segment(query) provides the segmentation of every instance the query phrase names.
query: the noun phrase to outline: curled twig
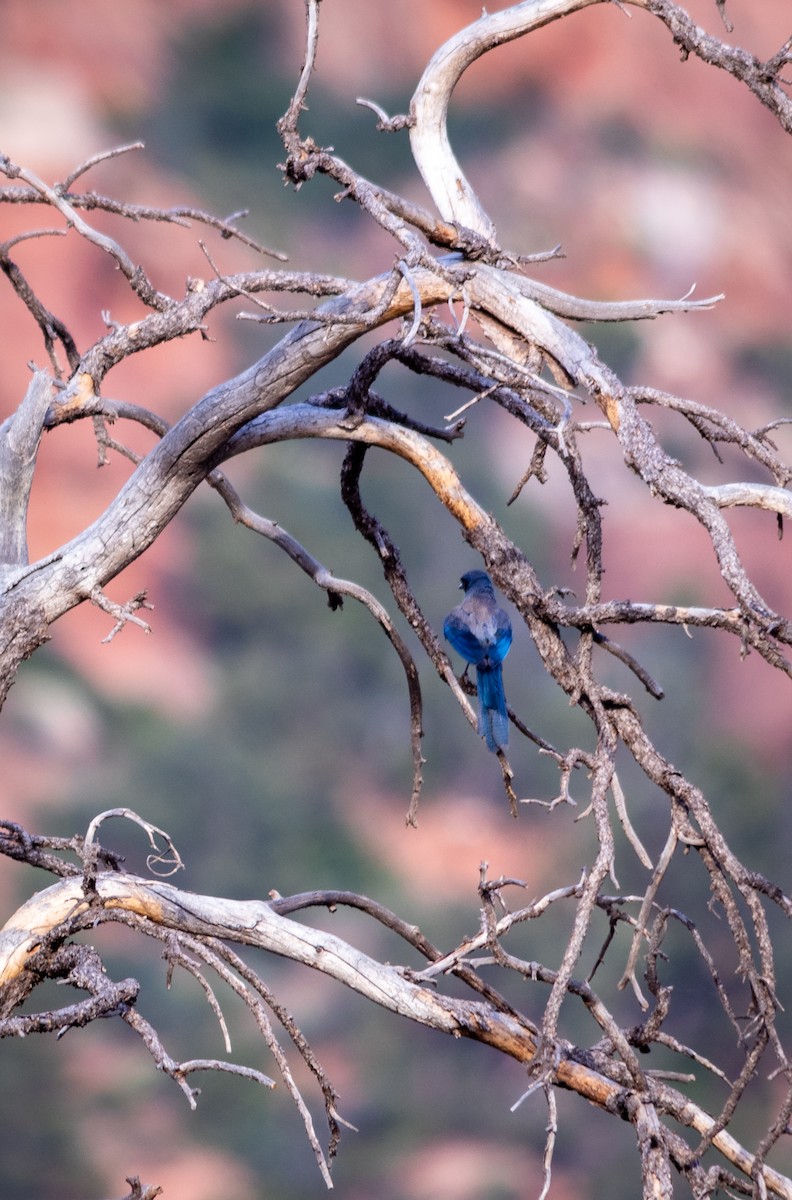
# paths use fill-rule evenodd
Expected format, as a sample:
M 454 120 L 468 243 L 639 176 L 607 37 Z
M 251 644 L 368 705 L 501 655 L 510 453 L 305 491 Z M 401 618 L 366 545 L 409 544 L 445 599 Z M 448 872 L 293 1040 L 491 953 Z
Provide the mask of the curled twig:
M 161 877 L 165 878 L 184 868 L 184 864 L 169 834 L 157 826 L 141 817 L 128 807 L 119 807 L 99 813 L 91 821 L 85 834 L 84 845 L 87 850 L 93 847 L 99 828 L 109 818 L 120 818 L 129 820 L 141 827 L 146 833 L 153 852 L 147 856 L 146 863 L 148 868 Z M 159 839 L 165 842 L 165 849 L 160 845 Z

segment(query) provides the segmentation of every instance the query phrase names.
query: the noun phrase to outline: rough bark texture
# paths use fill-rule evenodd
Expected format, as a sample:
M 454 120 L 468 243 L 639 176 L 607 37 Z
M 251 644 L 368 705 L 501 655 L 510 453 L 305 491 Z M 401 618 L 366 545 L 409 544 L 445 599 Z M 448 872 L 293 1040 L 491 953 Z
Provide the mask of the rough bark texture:
M 409 819 L 414 822 L 422 783 L 420 671 L 385 607 L 356 583 L 338 579 L 276 523 L 248 509 L 222 472 L 223 463 L 244 451 L 300 439 L 336 439 L 349 444 L 340 487 L 356 529 L 379 556 L 394 605 L 416 633 L 426 669 L 436 671 L 473 727 L 472 684 L 455 676 L 431 623 L 422 613 L 393 538 L 362 500 L 359 484 L 369 447 L 398 456 L 419 474 L 525 622 L 545 672 L 590 722 L 589 749 L 549 746 L 512 711 L 512 722 L 558 765 L 559 794 L 546 807 L 569 801 L 569 777 L 584 767 L 598 851 L 578 880 L 520 908 L 506 911 L 501 895 L 517 881 L 480 879 L 481 933 L 456 947 L 441 949 L 373 899 L 334 892 L 245 903 L 198 895 L 124 873 L 96 836 L 106 815 L 121 815 L 142 825 L 158 855 L 168 836 L 128 810 L 99 815 L 83 839 L 46 839 L 0 821 L 0 851 L 64 877 L 13 913 L 0 934 L 0 1037 L 59 1030 L 115 1014 L 137 1032 L 155 1062 L 196 1103 L 186 1078 L 197 1069 L 230 1070 L 272 1085 L 260 1072 L 211 1059 L 176 1063 L 136 1007 L 138 984 L 109 980 L 95 951 L 72 939 L 99 922 L 118 921 L 163 944 L 166 959 L 201 976 L 213 970 L 248 1005 L 305 1122 L 306 1132 L 326 1182 L 329 1168 L 264 1008 L 284 1026 L 326 1101 L 330 1156 L 340 1135 L 333 1088 L 293 1020 L 234 947 L 255 946 L 325 973 L 387 1011 L 451 1035 L 476 1039 L 528 1066 L 532 1088 L 569 1090 L 633 1126 L 646 1196 L 670 1197 L 676 1172 L 697 1199 L 727 1187 L 742 1194 L 792 1196 L 792 1182 L 766 1165 L 766 1156 L 788 1132 L 792 1107 L 792 1069 L 776 1019 L 782 1000 L 769 911 L 792 915 L 791 897 L 735 855 L 705 797 L 651 741 L 632 698 L 603 684 L 592 648 L 615 653 L 652 696 L 663 694 L 644 668 L 602 631 L 612 624 L 700 625 L 731 635 L 763 657 L 767 667 L 791 676 L 792 623 L 766 600 L 741 561 L 725 512 L 738 504 L 789 515 L 791 469 L 767 436 L 699 403 L 625 385 L 569 322 L 645 320 L 711 306 L 721 298 L 596 302 L 562 293 L 526 276 L 529 260 L 507 251 L 451 150 L 445 123 L 453 89 L 470 63 L 499 45 L 602 0 L 531 0 L 480 18 L 431 57 L 406 116 L 383 121 L 383 128 L 409 128 L 414 157 L 438 216 L 372 183 L 301 130 L 319 37 L 319 0 L 308 0 L 305 65 L 281 125 L 287 179 L 299 187 L 323 173 L 395 240 L 393 267 L 363 282 L 273 268 L 189 282 L 183 298 L 164 296 L 118 242 L 93 226 L 87 215 L 98 209 L 120 220 L 174 220 L 174 215 L 74 190 L 101 155 L 53 186 L 0 155 L 0 203 L 43 205 L 113 263 L 148 314 L 129 325 L 113 324 L 94 344 L 83 347 L 32 291 L 12 257 L 13 241 L 0 246 L 0 268 L 42 333 L 53 376 L 37 371 L 17 412 L 0 426 L 0 705 L 23 661 L 45 641 L 52 623 L 86 599 L 141 625 L 142 594 L 121 607 L 105 600 L 101 588 L 153 544 L 201 483 L 215 488 L 235 519 L 274 541 L 337 603 L 347 594 L 367 606 L 402 659 L 409 695 L 413 773 Z M 464 485 L 450 452 L 465 426 L 458 414 L 437 430 L 397 410 L 373 390 L 387 362 L 500 406 L 536 446 L 521 487 L 555 455 L 577 510 L 575 553 L 584 550 L 585 594 L 578 598 L 545 588 L 529 557 Z M 656 501 L 699 523 L 729 600 L 688 607 L 602 598 L 602 506 L 589 477 L 577 404 L 592 400 L 622 464 Z M 126 358 L 201 329 L 209 311 L 242 293 L 253 301 L 284 294 L 307 297 L 294 310 L 264 302 L 264 319 L 290 322 L 294 328 L 248 369 L 205 392 L 173 425 L 139 405 L 103 399 L 105 378 Z M 99 518 L 39 562 L 27 563 L 25 524 L 41 431 L 84 419 L 137 422 L 158 437 Z M 664 1047 L 725 1081 L 722 1070 L 673 1038 L 671 987 L 662 982 L 666 930 L 676 923 L 692 941 L 745 1057 L 719 1113 L 706 1112 L 644 1063 L 651 1046 Z M 699 29 L 679 7 L 664 0 L 624 0 L 658 17 L 684 51 L 735 75 L 790 131 L 790 104 L 781 77 L 790 57 L 789 42 L 764 64 Z M 741 1021 L 694 921 L 659 898 L 672 862 L 704 870 L 739 966 Z M 620 1027 L 612 1000 L 575 976 L 598 913 L 630 930 L 631 949 L 620 986 L 631 986 L 646 1017 L 637 1027 Z M 755 482 L 702 483 L 666 451 L 652 421 L 652 406 L 677 412 L 713 447 L 728 441 Z M 385 964 L 287 914 L 341 903 L 360 909 L 404 939 L 409 964 Z M 615 763 L 624 754 L 665 804 L 668 840 L 653 864 L 631 824 Z M 509 930 L 559 904 L 570 905 L 569 938 L 555 970 L 509 953 Z M 783 1081 L 772 1122 L 750 1149 L 727 1130 L 760 1066 Z M 473 951 L 546 993 L 539 1025 L 514 1009 L 469 963 Z M 360 338 L 387 325 L 345 386 L 287 405 L 297 390 Z M 617 823 L 651 877 L 642 897 L 611 895 L 605 890 L 614 871 Z M 42 980 L 67 982 L 86 998 L 48 1013 L 18 1012 Z M 601 1035 L 594 1047 L 575 1046 L 558 1034 L 561 1008 L 584 1004 Z M 233 224 L 193 211 L 189 216 L 229 237 L 243 237 Z M 511 765 L 498 751 L 505 795 L 518 813 Z M 472 999 L 442 991 L 449 975 L 471 988 Z M 555 1117 L 548 1122 L 546 1184 L 554 1140 Z M 706 1151 L 718 1151 L 718 1167 L 701 1166 Z

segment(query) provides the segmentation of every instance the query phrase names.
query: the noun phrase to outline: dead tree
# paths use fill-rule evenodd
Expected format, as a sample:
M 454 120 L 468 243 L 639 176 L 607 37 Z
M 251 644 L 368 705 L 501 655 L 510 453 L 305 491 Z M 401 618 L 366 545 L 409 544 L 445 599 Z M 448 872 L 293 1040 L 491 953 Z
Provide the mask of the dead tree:
M 676 1175 L 698 1199 L 725 1189 L 741 1195 L 792 1197 L 792 1182 L 766 1161 L 790 1127 L 792 1072 L 776 1019 L 785 997 L 769 926 L 769 909 L 792 915 L 792 897 L 733 852 L 704 795 L 650 739 L 631 696 L 603 684 L 595 649 L 619 655 L 643 689 L 660 694 L 648 672 L 604 631 L 624 623 L 713 628 L 788 676 L 792 623 L 765 600 L 740 559 L 725 511 L 736 505 L 792 514 L 791 471 L 771 439 L 772 428 L 751 429 L 709 406 L 623 383 L 574 327 L 576 322 L 630 322 L 712 306 L 720 297 L 603 303 L 561 293 L 531 278 L 531 263 L 546 257 L 504 247 L 450 147 L 445 118 L 455 85 L 470 63 L 501 44 L 602 0 L 528 0 L 477 21 L 436 51 L 405 115 L 390 117 L 369 99 L 383 132 L 405 131 L 435 207 L 426 210 L 375 184 L 310 137 L 303 114 L 319 40 L 319 0 L 308 0 L 305 63 L 280 127 L 286 180 L 298 188 L 325 174 L 395 242 L 395 260 L 365 282 L 257 263 L 273 253 L 249 241 L 236 224 L 194 210 L 145 208 L 83 189 L 84 178 L 106 155 L 90 159 L 54 185 L 2 156 L 0 202 L 44 210 L 58 228 L 36 229 L 0 245 L 0 267 L 42 334 L 47 360 L 0 431 L 0 701 L 59 616 L 89 600 L 116 620 L 110 637 L 127 623 L 145 626 L 145 594 L 119 606 L 104 595 L 103 587 L 152 544 L 201 484 L 213 488 L 234 519 L 277 543 L 337 606 L 348 596 L 366 605 L 402 659 L 411 714 L 413 781 L 407 819 L 415 823 L 422 770 L 419 669 L 387 609 L 359 584 L 336 577 L 281 527 L 248 507 L 223 474 L 223 465 L 241 452 L 289 439 L 333 438 L 348 445 L 339 487 L 357 530 L 379 557 L 393 603 L 418 636 L 428 670 L 436 670 L 473 728 L 472 685 L 457 679 L 432 625 L 422 613 L 388 529 L 362 505 L 359 482 L 370 446 L 398 456 L 419 473 L 524 621 L 548 675 L 591 724 L 594 748 L 552 747 L 512 712 L 513 725 L 556 761 L 560 786 L 550 806 L 568 801 L 570 774 L 586 775 L 599 852 L 578 877 L 524 906 L 506 908 L 505 897 L 520 881 L 480 878 L 480 930 L 457 947 L 435 947 L 419 930 L 369 898 L 340 891 L 240 902 L 185 892 L 159 878 L 163 862 L 181 865 L 166 833 L 129 810 L 98 814 L 83 838 L 63 840 L 33 834 L 10 821 L 0 823 L 3 854 L 57 876 L 8 919 L 0 937 L 1 1035 L 59 1031 L 115 1014 L 139 1034 L 155 1063 L 196 1103 L 190 1077 L 200 1070 L 226 1070 L 271 1084 L 259 1071 L 220 1060 L 175 1061 L 137 1008 L 138 982 L 110 980 L 96 951 L 73 940 L 76 933 L 113 920 L 162 943 L 167 962 L 197 976 L 223 1028 L 210 972 L 225 981 L 246 1003 L 300 1112 L 326 1182 L 341 1128 L 335 1092 L 294 1019 L 244 959 L 241 947 L 257 946 L 331 976 L 385 1009 L 455 1037 L 474 1038 L 526 1065 L 528 1090 L 544 1095 L 549 1115 L 543 1195 L 549 1186 L 556 1122 L 555 1089 L 565 1088 L 633 1126 L 646 1196 L 670 1197 Z M 469 491 L 451 461 L 465 418 L 436 429 L 410 419 L 374 390 L 378 374 L 387 362 L 437 380 L 470 402 L 487 398 L 536 438 L 525 480 L 542 479 L 548 455 L 562 466 L 578 515 L 573 553 L 586 562 L 582 602 L 545 586 L 527 556 Z M 580 403 L 593 402 L 623 463 L 657 503 L 689 514 L 703 529 L 731 601 L 685 608 L 658 601 L 602 601 L 602 501 L 589 482 Z M 172 424 L 135 403 L 109 398 L 106 383 L 116 365 L 165 341 L 203 332 L 209 313 L 241 295 L 250 302 L 249 319 L 292 326 L 275 347 L 237 376 L 211 389 Z M 66 423 L 92 420 L 102 449 L 126 453 L 134 467 L 108 508 L 76 537 L 39 561 L 27 561 L 26 516 L 38 445 Z M 109 255 L 144 312 L 82 347 L 17 265 L 26 238 L 66 233 L 83 240 L 86 255 Z M 214 254 L 180 297 L 162 294 L 122 245 L 91 222 L 97 211 L 124 222 L 159 221 L 208 229 L 248 244 L 255 263 L 247 272 L 227 274 Z M 669 927 L 682 928 L 700 956 L 744 1062 L 736 1079 L 678 1039 L 664 947 Z M 672 0 L 620 0 L 659 18 L 682 51 L 734 75 L 792 133 L 792 106 L 783 77 L 792 42 L 763 62 L 696 26 Z M 619 984 L 635 993 L 643 1019 L 629 1027 L 618 1024 L 611 997 L 574 974 L 598 911 L 630 930 L 631 947 Z M 668 455 L 652 423 L 653 408 L 671 409 L 714 449 L 727 442 L 763 482 L 703 484 Z M 738 963 L 739 991 L 724 987 L 721 968 L 699 932 L 697 914 L 679 912 L 663 889 L 667 871 L 684 855 L 687 869 L 704 871 Z M 313 907 L 352 905 L 405 940 L 405 963 L 387 966 L 296 916 Z M 619 751 L 666 800 L 667 841 L 658 861 L 651 861 L 634 827 L 615 765 Z M 572 930 L 558 969 L 517 957 L 507 948 L 510 929 L 568 905 Z M 783 1082 L 774 1118 L 754 1146 L 742 1146 L 728 1129 L 758 1071 Z M 97 835 L 110 814 L 140 822 L 152 842 L 151 879 L 128 875 Z M 323 1151 L 273 1028 L 279 1023 L 316 1078 L 328 1112 L 329 1148 Z M 373 329 L 382 339 L 361 358 L 346 387 L 283 404 L 321 368 Z M 650 877 L 641 896 L 609 894 L 617 821 Z M 543 996 L 541 1023 L 514 1008 L 490 982 L 500 972 L 515 972 Z M 70 983 L 82 997 L 57 1010 L 17 1012 L 42 980 Z M 558 1031 L 563 1005 L 584 1005 L 600 1032 L 595 1045 L 574 1045 Z M 721 1110 L 707 1113 L 685 1093 L 688 1068 L 726 1081 Z M 136 422 L 157 435 L 156 448 L 139 458 L 108 433 Z M 669 1074 L 652 1068 L 652 1047 L 674 1050 L 683 1069 Z M 506 799 L 518 816 L 518 797 L 508 759 L 498 754 Z M 443 991 L 450 975 L 469 987 L 466 1000 Z

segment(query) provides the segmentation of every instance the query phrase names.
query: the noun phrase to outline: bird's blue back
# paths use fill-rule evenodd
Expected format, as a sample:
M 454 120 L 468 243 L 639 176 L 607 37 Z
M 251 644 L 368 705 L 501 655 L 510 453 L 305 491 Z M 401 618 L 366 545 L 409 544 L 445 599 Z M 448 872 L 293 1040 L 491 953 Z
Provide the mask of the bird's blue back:
M 496 753 L 506 748 L 509 738 L 507 705 L 503 685 L 501 665 L 511 645 L 512 635 L 511 623 L 506 613 L 498 607 L 491 580 L 485 572 L 476 569 L 462 576 L 461 585 L 465 592 L 465 599 L 449 613 L 444 622 L 444 633 L 447 640 L 460 655 L 476 667 L 479 710 L 478 730 L 491 752 Z
M 462 585 L 465 589 L 465 599 L 449 613 L 444 622 L 444 635 L 456 651 L 469 662 L 477 666 L 494 666 L 502 662 L 509 650 L 512 639 L 511 623 L 506 613 L 498 607 L 491 581 L 484 571 L 471 571 L 462 577 Z

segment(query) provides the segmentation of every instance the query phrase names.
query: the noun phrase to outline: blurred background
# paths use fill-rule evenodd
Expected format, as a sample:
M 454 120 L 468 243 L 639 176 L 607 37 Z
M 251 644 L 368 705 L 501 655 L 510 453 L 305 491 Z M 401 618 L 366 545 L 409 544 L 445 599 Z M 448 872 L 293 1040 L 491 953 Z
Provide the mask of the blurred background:
M 176 882 L 190 890 L 244 898 L 326 887 L 358 889 L 389 905 L 444 948 L 478 928 L 478 863 L 526 882 L 511 904 L 575 881 L 594 852 L 591 826 L 568 807 L 508 812 L 497 766 L 430 669 L 423 667 L 425 784 L 417 831 L 404 827 L 410 784 L 407 693 L 399 663 L 367 613 L 348 601 L 338 614 L 281 551 L 233 524 L 218 497 L 202 489 L 154 547 L 106 590 L 121 602 L 145 586 L 154 607 L 150 637 L 131 626 L 105 646 L 112 619 L 87 605 L 67 616 L 20 674 L 0 721 L 2 814 L 35 832 L 75 834 L 100 810 L 125 804 L 170 832 L 188 867 Z M 527 255 L 562 243 L 567 257 L 535 268 L 541 281 L 595 299 L 727 294 L 713 311 L 583 330 L 622 377 L 720 407 L 752 428 L 790 416 L 792 233 L 789 211 L 792 143 L 747 90 L 680 54 L 659 22 L 611 4 L 596 6 L 485 57 L 460 82 L 451 113 L 451 138 L 507 248 Z M 140 138 L 147 148 L 103 164 L 83 181 L 88 188 L 142 204 L 199 206 L 222 216 L 247 208 L 246 231 L 300 268 L 364 278 L 390 268 L 397 249 L 324 179 L 285 189 L 275 122 L 286 108 L 303 59 L 303 5 L 297 0 L 118 0 L 5 0 L 0 8 L 0 150 L 52 182 L 94 153 Z M 325 1190 L 288 1096 L 207 1075 L 195 1114 L 125 1026 L 104 1021 L 65 1038 L 3 1044 L 0 1059 L 0 1194 L 7 1200 L 122 1196 L 126 1174 L 163 1186 L 167 1200 L 302 1200 Z M 444 1042 L 289 964 L 251 957 L 308 1037 L 340 1093 L 340 1110 L 361 1132 L 345 1134 L 333 1177 L 347 1200 L 522 1200 L 539 1194 L 546 1114 L 539 1095 L 510 1112 L 526 1085 L 519 1066 L 478 1046 Z M 667 691 L 659 705 L 615 662 L 601 661 L 602 678 L 633 693 L 660 748 L 706 792 L 735 851 L 789 891 L 790 693 L 788 678 L 701 630 L 613 630 Z M 433 50 L 481 11 L 478 0 L 334 0 L 322 5 L 319 62 L 301 127 L 373 180 L 428 204 L 404 134 L 383 135 L 357 96 L 402 113 Z M 607 432 L 590 432 L 582 444 L 595 490 L 605 499 L 606 597 L 715 605 L 728 599 L 705 540 L 689 518 L 658 508 L 619 462 Z M 466 484 L 531 557 L 544 586 L 583 587 L 570 559 L 576 511 L 557 465 L 505 507 L 534 450 L 531 435 L 485 401 L 470 412 L 467 436 L 449 451 Z M 337 573 L 389 598 L 374 554 L 355 534 L 337 491 L 342 444 L 272 446 L 230 465 L 246 503 L 282 524 Z M 422 609 L 438 629 L 474 556 L 420 479 L 403 464 L 368 455 L 363 498 L 395 537 Z M 246 304 L 209 317 L 210 340 L 185 340 L 125 362 L 109 376 L 104 394 L 145 404 L 173 420 L 210 387 L 260 356 L 280 331 L 232 319 Z M 91 427 L 61 427 L 45 439 L 31 504 L 31 558 L 48 553 L 102 511 L 132 467 L 117 454 L 100 471 Z M 24 242 L 14 256 L 41 298 L 85 347 L 103 333 L 102 310 L 121 322 L 140 312 L 108 260 L 72 235 Z M 134 972 L 143 986 L 140 1004 L 176 1058 L 222 1055 L 219 1028 L 193 980 L 177 976 L 169 993 L 158 949 L 111 928 L 95 937 L 118 978 Z M 629 1128 L 562 1095 L 552 1196 L 635 1196 L 639 1176 Z M 222 271 L 256 267 L 259 258 L 203 230 L 97 220 L 175 296 L 187 277 L 211 274 L 199 237 Z M 562 749 L 591 743 L 586 724 L 542 673 L 527 635 L 518 628 L 505 674 L 508 699 L 534 731 Z M 677 1035 L 738 1070 L 739 1058 L 689 941 L 671 934 Z M 731 513 L 741 552 L 769 603 L 790 612 L 790 548 L 770 514 Z M 32 361 L 47 366 L 37 328 L 7 287 L 0 289 L 0 419 L 21 401 Z M 706 483 L 760 477 L 725 446 L 722 465 L 679 417 L 651 414 L 667 448 Z M 789 36 L 787 0 L 730 0 L 733 41 L 766 58 Z M 437 425 L 466 398 L 388 367 L 377 384 L 387 399 Z M 667 837 L 667 806 L 625 762 L 620 767 L 633 821 L 653 857 Z M 687 859 L 672 869 L 663 895 L 687 910 L 717 950 L 725 935 L 706 908 L 707 880 Z M 515 935 L 510 950 L 556 966 L 573 911 L 568 908 Z M 311 916 L 374 955 L 413 963 L 408 950 L 357 915 Z M 511 755 L 519 797 L 553 798 L 557 772 L 515 735 Z M 223 989 L 236 1060 L 275 1071 L 246 1014 Z M 0 210 L 0 239 L 55 224 L 50 213 L 9 205 Z M 3 920 L 39 882 L 10 862 L 0 865 Z M 104 839 L 142 872 L 146 853 L 136 829 L 107 824 Z M 763 1090 L 733 1131 L 746 1139 L 765 1127 L 778 1084 Z M 643 891 L 647 875 L 622 840 L 616 870 L 622 892 Z M 345 383 L 370 341 L 364 340 L 324 372 L 313 390 Z M 516 1003 L 538 1018 L 544 992 L 491 975 Z M 561 1032 L 587 1044 L 598 1031 L 570 1005 Z M 628 943 L 618 940 L 598 978 L 603 989 L 620 976 Z M 717 1109 L 726 1093 L 703 1077 L 690 1094 Z M 620 1020 L 641 1019 L 634 996 L 608 993 Z M 714 3 L 689 3 L 690 15 L 721 35 Z M 115 437 L 145 452 L 148 434 L 116 427 Z M 322 1105 L 295 1061 L 319 1128 Z M 792 1159 L 782 1148 L 770 1161 L 789 1172 Z M 585 805 L 586 780 L 574 778 L 571 792 Z

